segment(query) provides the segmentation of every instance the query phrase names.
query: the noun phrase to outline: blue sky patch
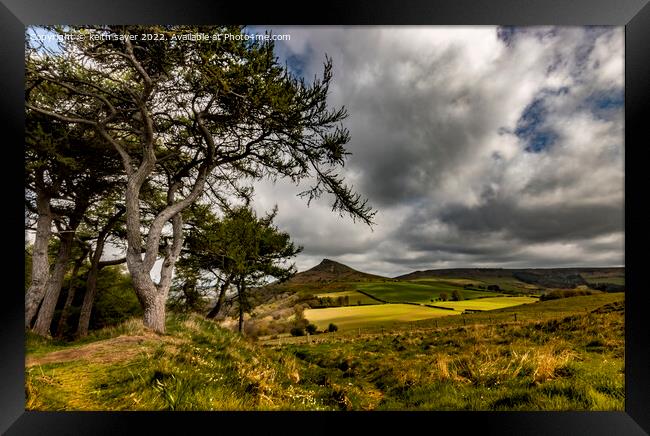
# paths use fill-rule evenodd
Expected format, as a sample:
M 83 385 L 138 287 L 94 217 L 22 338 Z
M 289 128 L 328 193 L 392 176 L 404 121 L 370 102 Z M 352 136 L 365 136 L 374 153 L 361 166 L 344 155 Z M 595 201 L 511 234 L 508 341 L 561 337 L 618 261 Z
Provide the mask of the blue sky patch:
M 548 148 L 554 144 L 558 137 L 556 133 L 544 126 L 544 123 L 547 113 L 543 98 L 535 98 L 524 110 L 517 123 L 517 126 L 514 133 L 521 139 L 525 141 L 526 145 L 525 150 L 528 152 L 538 153 Z
M 287 65 L 288 70 L 293 74 L 298 77 L 304 77 L 305 73 L 305 69 L 307 65 L 306 59 L 304 56 L 300 56 L 292 54 L 285 58 Z
M 580 109 L 590 111 L 594 117 L 604 120 L 611 120 L 621 116 L 619 111 L 624 107 L 624 90 L 621 88 L 613 88 L 613 89 L 597 91 L 588 96 L 584 101 L 580 108 Z

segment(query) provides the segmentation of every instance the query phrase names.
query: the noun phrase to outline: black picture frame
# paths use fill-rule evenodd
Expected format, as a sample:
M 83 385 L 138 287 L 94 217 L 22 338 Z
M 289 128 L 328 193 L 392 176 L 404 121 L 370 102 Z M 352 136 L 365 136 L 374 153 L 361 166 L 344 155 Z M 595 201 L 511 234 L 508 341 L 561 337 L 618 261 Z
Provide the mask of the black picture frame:
M 4 251 L 10 259 L 4 272 L 5 283 L 0 318 L 1 355 L 0 360 L 0 431 L 8 435 L 43 434 L 129 434 L 145 430 L 149 434 L 192 434 L 194 428 L 204 427 L 209 433 L 224 431 L 279 433 L 331 434 L 357 431 L 394 430 L 438 433 L 442 430 L 507 435 L 587 434 L 592 435 L 640 435 L 650 433 L 650 326 L 644 305 L 644 253 L 647 221 L 644 209 L 648 144 L 647 124 L 650 95 L 650 6 L 646 0 L 436 0 L 364 2 L 356 1 L 317 3 L 287 1 L 258 3 L 193 0 L 116 0 L 101 2 L 86 2 L 79 0 L 0 0 L 0 77 L 5 165 L 2 172 L 6 209 L 2 215 L 5 223 Z M 323 24 L 542 25 L 625 25 L 625 236 L 626 258 L 626 389 L 625 412 L 417 412 L 328 413 L 250 412 L 223 413 L 213 412 L 25 412 L 23 295 L 19 292 L 22 244 L 20 232 L 12 233 L 25 221 L 19 205 L 25 198 L 21 184 L 23 151 L 19 148 L 24 136 L 24 28 L 33 24 L 90 24 L 123 24 L 186 23 L 209 24 L 225 23 L 260 24 Z

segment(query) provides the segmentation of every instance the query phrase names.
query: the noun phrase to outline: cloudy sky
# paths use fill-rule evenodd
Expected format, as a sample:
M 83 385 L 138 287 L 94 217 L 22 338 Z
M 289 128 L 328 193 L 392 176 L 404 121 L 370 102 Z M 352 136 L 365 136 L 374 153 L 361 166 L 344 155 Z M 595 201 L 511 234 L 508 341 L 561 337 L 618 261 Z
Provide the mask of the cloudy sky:
M 373 230 L 330 211 L 331 199 L 324 197 L 308 206 L 295 195 L 307 186 L 265 182 L 256 184 L 256 207 L 260 213 L 278 204 L 279 214 L 275 222 L 305 249 L 295 262 L 301 271 L 314 266 L 323 258 L 334 259 L 366 272 L 394 276 L 420 269 L 460 267 L 551 267 L 624 265 L 624 49 L 623 28 L 593 27 L 529 27 L 525 28 L 467 27 L 272 27 L 274 34 L 291 34 L 291 41 L 276 42 L 276 54 L 296 73 L 308 79 L 321 75 L 325 54 L 333 58 L 334 75 L 329 104 L 348 108 L 349 116 L 345 123 L 352 136 L 347 149 L 352 153 L 343 171 L 348 182 L 378 210 Z

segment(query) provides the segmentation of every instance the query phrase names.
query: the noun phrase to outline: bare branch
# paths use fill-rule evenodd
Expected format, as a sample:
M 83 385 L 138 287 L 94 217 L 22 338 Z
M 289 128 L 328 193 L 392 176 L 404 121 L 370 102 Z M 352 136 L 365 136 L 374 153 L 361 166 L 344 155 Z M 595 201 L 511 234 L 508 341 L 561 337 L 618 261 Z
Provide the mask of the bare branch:
M 51 111 L 47 110 L 34 106 L 30 103 L 26 102 L 25 104 L 27 108 L 28 108 L 42 114 L 64 122 L 71 123 L 84 124 L 93 126 L 97 126 L 97 122 L 86 119 L 81 118 L 67 117 Z

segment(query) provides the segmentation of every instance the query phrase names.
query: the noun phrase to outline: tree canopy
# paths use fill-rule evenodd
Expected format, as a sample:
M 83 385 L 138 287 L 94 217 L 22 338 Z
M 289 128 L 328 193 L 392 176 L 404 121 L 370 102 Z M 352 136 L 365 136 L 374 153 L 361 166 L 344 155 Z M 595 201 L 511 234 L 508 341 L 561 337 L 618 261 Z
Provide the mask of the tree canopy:
M 344 149 L 351 137 L 342 123 L 347 116 L 346 108 L 328 108 L 327 97 L 332 77 L 332 60 L 326 57 L 322 76 L 309 83 L 291 73 L 275 56 L 273 42 L 235 38 L 216 41 L 179 41 L 175 36 L 191 33 L 215 32 L 240 34 L 246 30 L 241 26 L 214 27 L 200 26 L 50 26 L 45 30 L 63 35 L 55 49 L 28 40 L 26 54 L 27 117 L 42 117 L 96 139 L 120 166 L 114 176 L 124 178 L 123 201 L 126 211 L 127 264 L 137 296 L 144 309 L 144 324 L 163 333 L 165 304 L 171 283 L 173 270 L 183 245 L 183 211 L 197 202 L 227 205 L 232 197 L 250 197 L 250 182 L 262 178 L 286 178 L 297 183 L 305 178 L 314 182 L 301 193 L 308 203 L 326 193 L 333 198 L 331 209 L 371 225 L 374 213 L 367 203 L 345 183 L 339 171 L 349 153 Z M 145 203 L 152 198 L 152 188 L 160 201 L 149 222 L 144 220 L 145 214 L 153 210 Z M 163 258 L 160 280 L 150 278 L 154 263 Z M 158 34 L 164 37 L 154 40 L 135 37 L 144 34 Z

